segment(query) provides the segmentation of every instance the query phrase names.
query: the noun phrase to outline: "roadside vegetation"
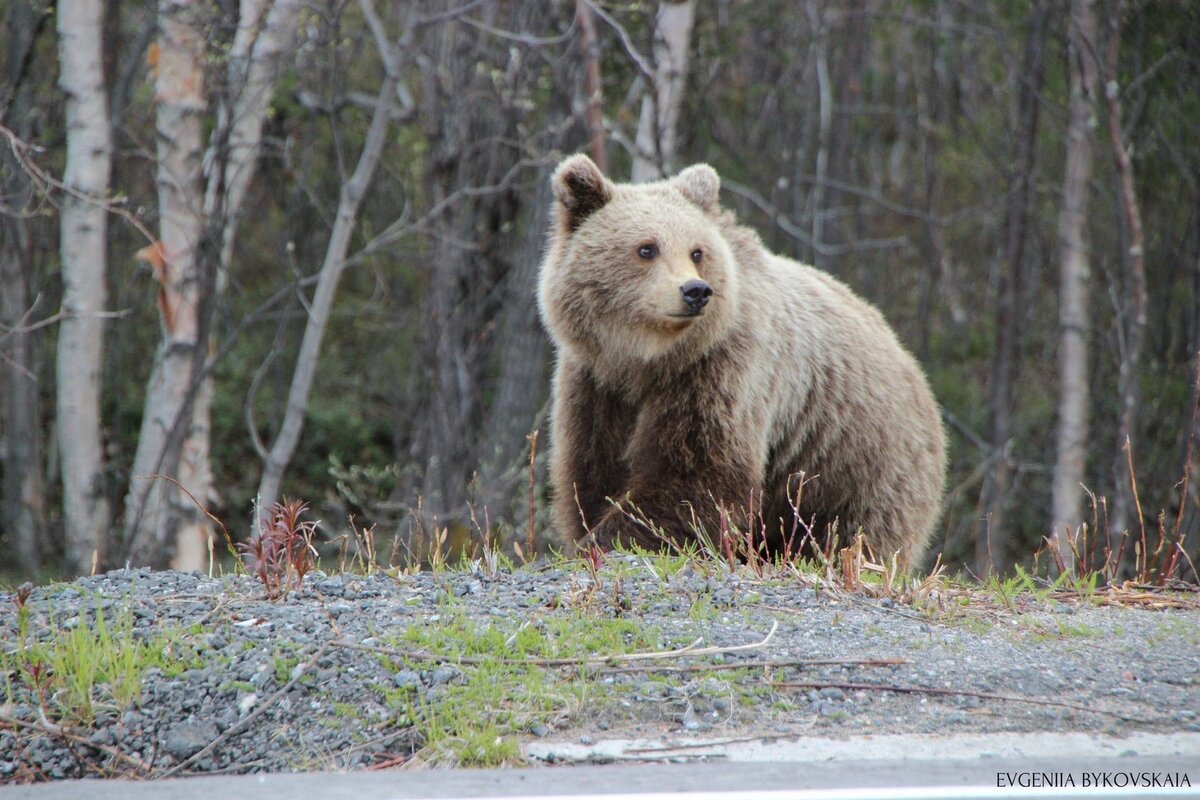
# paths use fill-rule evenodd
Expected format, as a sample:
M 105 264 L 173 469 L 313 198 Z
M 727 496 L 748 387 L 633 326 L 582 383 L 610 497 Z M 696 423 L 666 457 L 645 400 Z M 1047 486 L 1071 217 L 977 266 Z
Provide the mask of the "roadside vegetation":
M 319 544 L 319 523 L 304 519 L 305 505 L 289 500 L 269 509 L 255 538 L 211 562 L 212 571 L 248 575 L 264 600 L 285 604 L 313 598 L 311 575 L 383 576 L 401 583 L 423 574 L 445 581 L 465 573 L 484 581 L 522 570 L 561 570 L 571 576 L 568 590 L 545 600 L 555 616 L 481 618 L 467 614 L 448 588 L 437 611 L 366 641 L 331 640 L 322 649 L 349 649 L 378 662 L 393 679 L 375 690 L 389 712 L 385 723 L 367 721 L 354 703 L 330 702 L 330 713 L 370 735 L 401 734 L 408 747 L 393 763 L 488 766 L 519 764 L 521 737 L 543 735 L 586 711 L 620 715 L 622 701 L 635 687 L 626 674 L 650 675 L 662 696 L 713 712 L 758 696 L 785 710 L 794 706 L 787 691 L 863 691 L 865 684 L 799 681 L 786 662 L 724 663 L 731 647 L 709 648 L 641 621 L 653 604 L 672 601 L 683 577 L 738 577 L 743 607 L 752 607 L 771 586 L 789 586 L 982 635 L 1004 619 L 1015 633 L 1031 641 L 1092 639 L 1098 632 L 1069 618 L 1048 622 L 1036 612 L 1085 604 L 1200 611 L 1200 593 L 1187 560 L 1168 539 L 1133 540 L 1139 571 L 1126 575 L 1106 566 L 1120 561 L 1074 558 L 1075 570 L 1058 572 L 1056 553 L 1044 549 L 1029 568 L 982 580 L 951 574 L 938 563 L 925 575 L 904 574 L 890 561 L 873 557 L 857 536 L 845 547 L 806 548 L 786 556 L 769 555 L 748 536 L 731 530 L 688 550 L 663 553 L 582 549 L 573 559 L 556 554 L 527 563 L 520 545 L 499 553 L 485 527 L 464 547 L 448 552 L 448 531 L 435 532 L 423 553 L 396 559 L 396 548 L 375 541 L 372 530 L 358 531 L 352 539 Z M 201 641 L 220 630 L 216 619 L 173 630 L 139 624 L 129 602 L 95 599 L 67 617 L 50 610 L 31 613 L 30 584 L 10 592 L 2 614 L 0 729 L 18 737 L 48 736 L 83 745 L 96 721 L 138 706 L 143 678 L 150 669 L 169 676 L 212 664 Z M 272 656 L 273 702 L 301 683 L 319 698 L 323 690 L 309 675 L 318 656 L 281 639 Z M 729 618 L 729 608 L 710 595 L 696 594 L 679 606 L 691 624 Z M 658 592 L 629 592 L 627 586 L 647 575 Z M 122 762 L 137 774 L 162 774 L 160 770 Z M 702 686 L 701 699 L 689 698 L 686 687 Z M 920 687 L 895 686 L 894 691 L 925 691 Z

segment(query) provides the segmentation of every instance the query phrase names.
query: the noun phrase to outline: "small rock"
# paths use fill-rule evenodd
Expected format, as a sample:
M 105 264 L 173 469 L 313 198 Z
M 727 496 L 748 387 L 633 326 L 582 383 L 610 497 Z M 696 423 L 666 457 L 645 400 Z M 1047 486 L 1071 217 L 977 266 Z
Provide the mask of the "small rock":
M 248 693 L 239 698 L 237 705 L 239 714 L 244 715 L 253 709 L 258 704 L 259 700 L 257 693 Z
M 354 611 L 354 606 L 344 603 L 337 603 L 329 606 L 327 610 L 332 617 L 336 619 L 341 617 L 345 613 Z
M 346 589 L 344 582 L 339 578 L 332 578 L 319 581 L 312 584 L 313 589 L 320 594 L 333 597 L 344 597 Z
M 419 674 L 415 672 L 406 670 L 398 672 L 393 675 L 393 682 L 396 687 L 404 689 L 419 689 L 422 683 Z
M 237 722 L 238 716 L 238 711 L 230 707 L 226 707 L 218 714 L 215 720 L 217 727 L 222 733 Z
M 831 717 L 845 713 L 844 708 L 833 702 L 822 702 L 818 708 L 818 713 L 824 717 Z
M 544 723 L 538 722 L 531 726 L 529 730 L 529 733 L 540 738 L 549 734 L 549 728 Z
M 197 720 L 191 719 L 173 727 L 167 732 L 164 742 L 164 748 L 167 753 L 179 760 L 184 760 L 198 752 L 218 736 L 219 732 L 215 723 L 209 720 Z
M 463 673 L 456 668 L 448 666 L 443 666 L 433 671 L 430 677 L 430 681 L 432 685 L 440 685 L 448 683 L 461 677 Z

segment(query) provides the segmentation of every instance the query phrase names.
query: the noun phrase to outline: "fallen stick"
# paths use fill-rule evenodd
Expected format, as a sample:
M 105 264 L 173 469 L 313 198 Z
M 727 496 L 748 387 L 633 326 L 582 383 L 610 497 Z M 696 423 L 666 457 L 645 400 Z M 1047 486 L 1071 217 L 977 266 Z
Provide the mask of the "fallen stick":
M 774 621 L 770 630 L 762 640 L 744 645 L 699 647 L 701 638 L 684 647 L 672 650 L 580 658 L 499 658 L 484 656 L 450 656 L 417 651 L 407 651 L 340 640 L 331 641 L 329 645 L 350 649 L 376 653 L 415 661 L 448 662 L 463 664 L 490 664 L 499 663 L 549 667 L 603 665 L 615 662 L 628 662 L 747 651 L 762 648 L 770 642 L 778 627 L 778 621 Z

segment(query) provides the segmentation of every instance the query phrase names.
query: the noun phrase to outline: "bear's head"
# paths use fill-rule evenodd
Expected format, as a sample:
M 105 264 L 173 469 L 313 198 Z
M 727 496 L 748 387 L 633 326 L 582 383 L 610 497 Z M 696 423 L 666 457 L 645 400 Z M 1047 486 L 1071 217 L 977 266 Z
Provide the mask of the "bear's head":
M 663 359 L 679 362 L 697 357 L 719 338 L 733 316 L 737 299 L 736 262 L 718 224 L 720 177 L 707 165 L 693 165 L 671 179 L 645 184 L 613 184 L 586 155 L 575 155 L 562 162 L 552 177 L 555 199 L 554 222 L 539 281 L 539 303 L 543 320 L 559 346 L 588 361 L 603 361 L 612 366 Z

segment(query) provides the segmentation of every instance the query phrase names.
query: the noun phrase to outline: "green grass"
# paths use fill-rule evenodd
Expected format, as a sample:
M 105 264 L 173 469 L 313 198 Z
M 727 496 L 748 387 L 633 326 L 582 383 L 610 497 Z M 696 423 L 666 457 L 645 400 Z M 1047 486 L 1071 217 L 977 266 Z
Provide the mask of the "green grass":
M 199 659 L 177 631 L 161 632 L 146 638 L 134 636 L 134 616 L 130 608 L 122 608 L 111 620 L 99 609 L 90 620 L 86 611 L 82 611 L 72 627 L 60 623 L 45 640 L 33 640 L 29 633 L 29 608 L 22 606 L 18 612 L 18 642 L 16 648 L 0 652 L 0 671 L 5 677 L 4 691 L 8 702 L 15 702 L 21 689 L 28 689 L 34 701 L 52 718 L 76 724 L 90 725 L 100 710 L 123 710 L 133 705 L 140 696 L 143 674 L 152 667 L 171 677 L 199 664 Z
M 437 654 L 439 664 L 459 670 L 452 679 L 428 690 L 389 688 L 382 692 L 399 725 L 413 725 L 424 748 L 423 757 L 433 763 L 469 766 L 497 766 L 515 763 L 519 758 L 519 736 L 538 723 L 552 728 L 556 719 L 573 716 L 593 702 L 615 702 L 622 687 L 606 687 L 602 695 L 594 690 L 594 678 L 586 666 L 559 666 L 543 663 L 550 660 L 597 659 L 670 647 L 655 628 L 634 621 L 581 615 L 568 618 L 554 617 L 528 624 L 473 620 L 451 605 L 445 606 L 434 621 L 411 627 L 388 641 L 400 651 Z M 388 669 L 438 669 L 423 659 L 382 656 Z

